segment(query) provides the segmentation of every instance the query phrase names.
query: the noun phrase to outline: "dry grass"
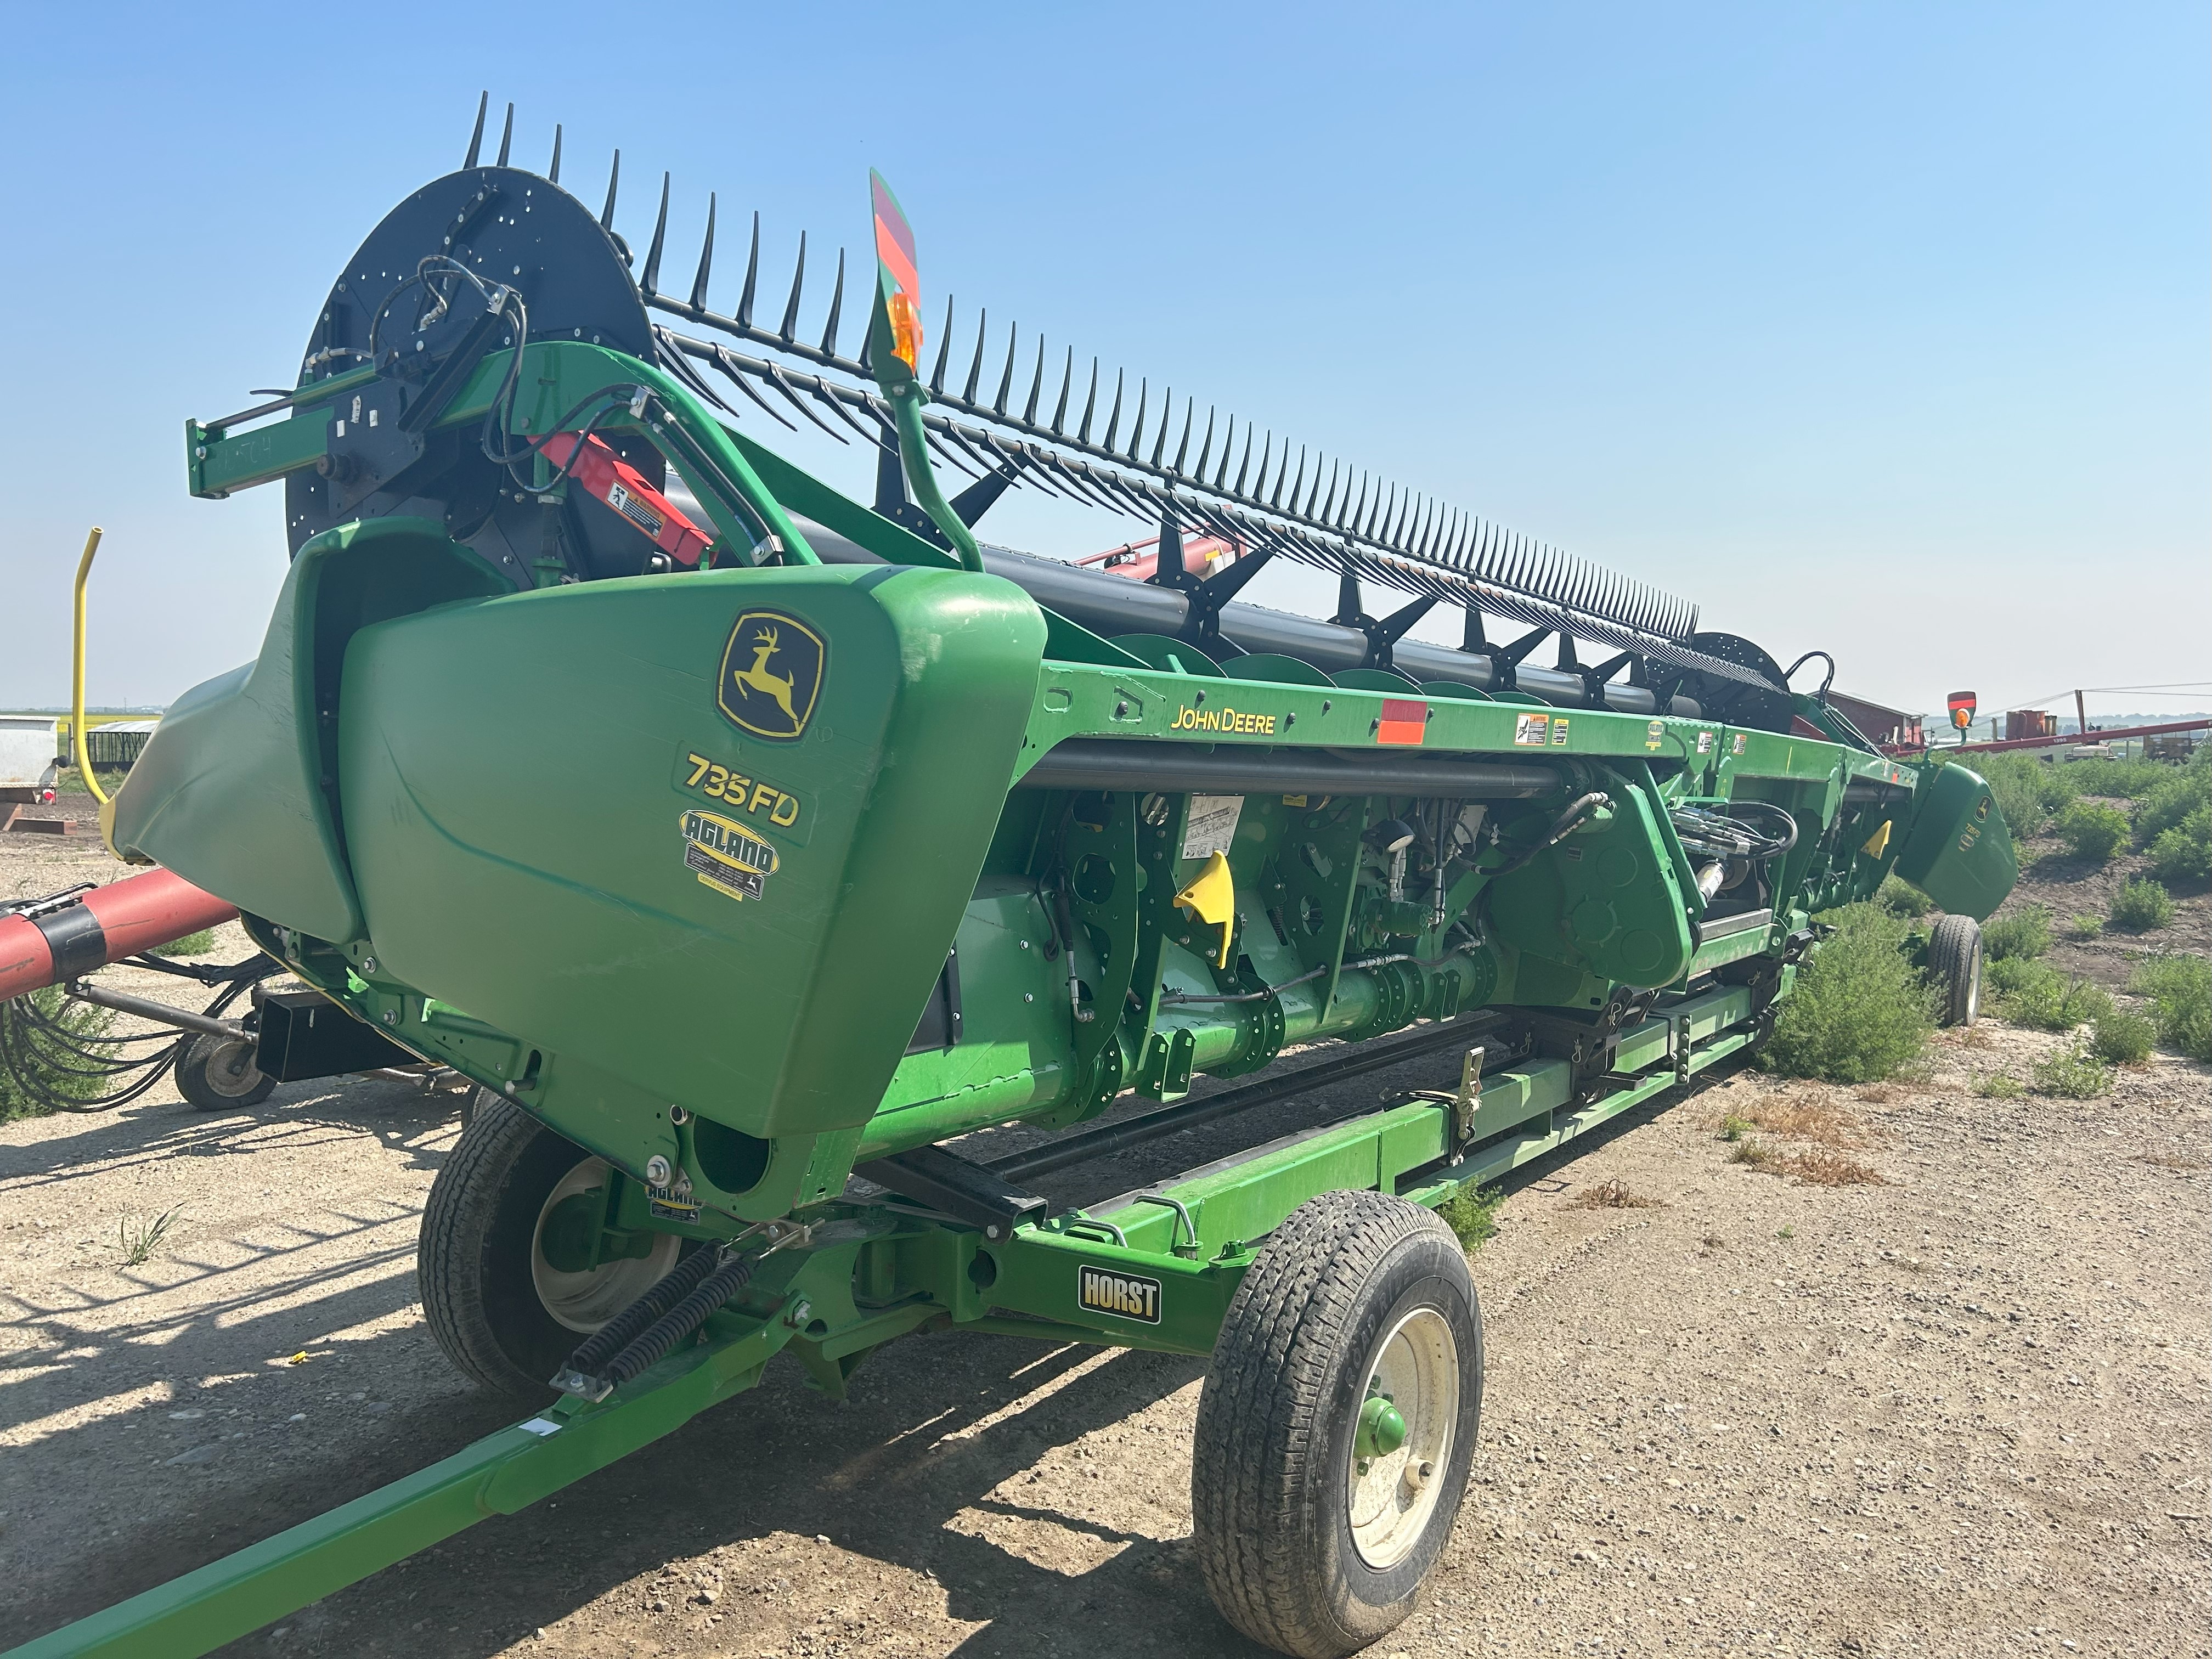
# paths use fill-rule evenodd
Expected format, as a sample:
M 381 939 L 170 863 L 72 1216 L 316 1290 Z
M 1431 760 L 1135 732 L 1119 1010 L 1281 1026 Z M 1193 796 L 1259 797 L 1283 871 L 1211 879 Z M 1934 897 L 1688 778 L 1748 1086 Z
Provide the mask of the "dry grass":
M 1871 1166 L 1830 1146 L 1818 1146 L 1803 1150 L 1783 1151 L 1753 1137 L 1736 1143 L 1729 1159 L 1760 1173 L 1784 1177 L 1795 1177 L 1808 1183 L 1826 1186 L 1863 1184 L 1886 1184 L 1886 1177 Z
M 1876 1104 L 1889 1103 L 1907 1097 L 1909 1091 L 1895 1085 L 1888 1083 L 1878 1083 L 1856 1090 L 1856 1097 L 1860 1101 Z
M 2193 1172 L 2212 1168 L 2212 1159 L 2194 1155 L 2157 1152 L 2134 1154 L 2132 1160 L 2177 1171 Z
M 1881 1145 L 1880 1139 L 1862 1119 L 1818 1091 L 1795 1091 L 1735 1106 L 1722 1127 L 1724 1138 L 1739 1139 L 1746 1128 L 1754 1128 L 1786 1139 L 1838 1148 L 1862 1148 Z M 1892 1085 L 1879 1085 L 1859 1091 L 1860 1099 L 1891 1099 L 1895 1094 L 1876 1092 Z
M 1956 1047 L 1972 1049 L 1984 1049 L 1993 1046 L 1994 1039 L 1978 1025 L 1952 1028 L 1940 1035 L 1938 1040 Z
M 1664 1206 L 1662 1200 L 1634 1192 L 1620 1177 L 1615 1176 L 1584 1188 L 1571 1202 L 1574 1207 L 1590 1209 Z

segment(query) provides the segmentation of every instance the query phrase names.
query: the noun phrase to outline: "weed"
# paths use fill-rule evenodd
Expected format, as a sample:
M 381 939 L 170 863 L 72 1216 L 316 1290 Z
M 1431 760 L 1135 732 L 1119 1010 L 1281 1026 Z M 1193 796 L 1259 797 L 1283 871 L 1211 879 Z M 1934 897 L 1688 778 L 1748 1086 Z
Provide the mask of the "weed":
M 2076 1099 L 2092 1098 L 2110 1091 L 2113 1070 L 2095 1057 L 2087 1039 L 2078 1039 L 2037 1061 L 2033 1068 L 2033 1089 L 2039 1093 Z
M 1978 1025 L 1954 1027 L 1949 1034 L 1949 1041 L 1954 1046 L 1966 1048 L 1982 1049 L 1994 1046 L 1994 1041 L 1987 1030 Z
M 2026 1085 L 2007 1070 L 2001 1068 L 1995 1072 L 1978 1076 L 1974 1086 L 1977 1095 L 1988 1098 L 2011 1099 L 2020 1097 L 2026 1091 Z
M 1917 889 L 1893 874 L 1886 877 L 1873 902 L 1893 915 L 1910 919 L 1925 916 L 1934 908 L 1933 902 Z
M 181 1213 L 183 1206 L 178 1206 L 151 1218 L 125 1214 L 118 1222 L 118 1240 L 125 1266 L 141 1266 L 158 1253 Z
M 1635 1192 L 1618 1176 L 1584 1188 L 1572 1202 L 1574 1206 L 1583 1208 L 1626 1208 L 1663 1206 L 1661 1200 Z
M 1777 1231 L 1776 1237 L 1780 1240 L 1789 1240 L 1795 1237 L 1795 1231 L 1793 1226 L 1786 1225 Z
M 1905 1097 L 1906 1091 L 1894 1085 L 1884 1083 L 1870 1085 L 1856 1091 L 1856 1097 L 1861 1101 L 1876 1104 L 1887 1104 Z
M 1765 1169 L 1778 1161 L 1778 1155 L 1772 1148 L 1755 1137 L 1747 1137 L 1736 1143 L 1729 1157 L 1729 1162 L 1760 1170 Z
M 2017 753 L 1976 755 L 1972 769 L 1984 780 L 1999 810 L 2017 840 L 2024 840 L 2039 832 L 2050 815 L 2071 803 L 2078 789 L 2056 766 Z
M 2133 799 L 2142 797 L 2174 775 L 2172 767 L 2153 761 L 2085 758 L 2063 763 L 2064 781 L 2080 795 Z
M 1498 1231 L 1497 1212 L 1505 1196 L 1501 1188 L 1494 1186 L 1486 1188 L 1465 1187 L 1439 1205 L 1436 1212 L 1457 1237 L 1463 1249 L 1470 1252 L 1478 1249 Z
M 2094 939 L 2100 936 L 2104 927 L 2104 922 L 2095 916 L 2083 914 L 2075 915 L 2069 923 L 2068 929 L 2070 937 L 2080 943 Z
M 2197 807 L 2173 826 L 2161 831 L 2150 842 L 2148 848 L 2151 872 L 2157 879 L 2170 885 L 2201 885 L 2212 879 L 2212 805 Z
M 2132 993 L 2150 999 L 2160 1042 L 2195 1059 L 2212 1061 L 2212 963 L 2203 957 L 2175 953 L 2152 956 L 2137 966 L 2128 985 Z
M 2064 1032 L 2111 1011 L 2110 994 L 2089 981 L 2077 978 L 2070 982 L 2045 963 L 2027 963 L 2034 972 L 2019 975 L 2014 985 L 2003 988 L 2000 1012 L 2013 1023 L 2046 1030 Z
M 1921 1053 L 1934 1026 L 1933 994 L 1903 952 L 1908 924 L 1875 906 L 1862 903 L 1841 908 L 1826 917 L 1838 929 L 1814 954 L 1781 1011 L 1761 1062 L 1777 1072 L 1850 1085 L 1888 1079 Z
M 1789 1139 L 1808 1140 L 1832 1146 L 1859 1146 L 1872 1143 L 1863 1121 L 1813 1092 L 1794 1092 L 1758 1101 L 1744 1109 L 1741 1120 L 1747 1128 L 1754 1128 Z
M 1719 1131 L 1719 1138 L 1724 1141 L 1732 1143 L 1741 1141 L 1752 1127 L 1748 1120 L 1735 1112 L 1731 1111 L 1723 1117 Z
M 2112 926 L 2128 932 L 2152 931 L 2167 927 L 2174 917 L 2175 907 L 2165 887 L 2158 881 L 2144 878 L 2124 881 L 2116 895 L 2111 909 Z
M 214 933 L 212 929 L 204 928 L 168 942 L 149 952 L 162 957 L 181 957 L 204 954 L 214 949 Z
M 84 1074 L 84 1061 L 56 1054 L 22 1011 L 59 1027 L 62 1034 L 80 1043 L 106 1035 L 112 1016 L 93 1005 L 67 1000 L 58 985 L 32 991 L 14 1005 L 0 1006 L 0 1036 L 8 1038 L 6 1055 L 0 1057 L 0 1122 L 42 1115 L 56 1108 L 86 1101 L 101 1094 L 108 1080 L 102 1076 Z
M 2098 1060 L 2112 1064 L 2134 1066 L 2144 1064 L 2151 1055 L 2156 1035 L 2155 1022 L 2142 1016 L 2115 1008 L 2098 1017 L 2093 1023 L 2092 1051 Z
M 2040 904 L 2030 904 L 1985 925 L 1981 933 L 1986 957 L 1994 960 L 2033 959 L 2046 953 L 2052 944 L 2051 912 Z
M 2138 847 L 2150 848 L 2161 835 L 2180 826 L 2198 810 L 2212 806 L 2212 763 L 2200 760 L 2176 771 L 2168 771 L 2164 779 L 2142 794 L 2134 817 L 2134 835 Z M 2212 747 L 2199 753 L 2212 753 Z
M 2076 800 L 2060 814 L 2054 826 L 2055 832 L 2075 856 L 2106 863 L 2129 837 L 2130 828 L 2127 816 L 2113 806 L 2094 801 Z

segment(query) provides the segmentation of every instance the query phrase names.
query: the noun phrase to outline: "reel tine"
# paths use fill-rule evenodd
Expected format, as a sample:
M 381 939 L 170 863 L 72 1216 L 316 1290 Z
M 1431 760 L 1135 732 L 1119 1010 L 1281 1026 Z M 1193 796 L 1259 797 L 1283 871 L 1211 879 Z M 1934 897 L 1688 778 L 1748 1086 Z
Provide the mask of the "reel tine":
M 1358 504 L 1346 508 L 1340 508 L 1334 527 L 1341 532 L 1346 528 L 1346 521 L 1348 517 L 1352 524 L 1356 525 L 1365 507 L 1369 478 L 1369 475 L 1362 470 Z M 1351 494 L 1347 483 L 1347 499 Z
M 1279 462 L 1275 485 L 1270 495 L 1268 504 L 1271 510 L 1280 510 L 1285 476 L 1288 471 L 1289 446 L 1286 439 L 1285 447 Z M 1300 477 L 1302 477 L 1305 461 L 1305 447 L 1301 445 L 1299 453 Z
M 619 180 L 620 153 L 618 147 L 613 151 L 606 197 L 600 221 L 602 229 L 612 234 Z
M 1223 450 L 1211 488 L 1218 491 L 1223 488 L 1226 477 L 1231 453 L 1234 447 L 1234 436 L 1235 417 L 1233 414 L 1229 418 L 1224 432 Z
M 1308 491 L 1304 507 L 1300 510 L 1300 516 L 1310 520 L 1313 516 L 1315 506 L 1320 496 L 1322 486 L 1321 466 L 1322 455 L 1316 455 L 1313 481 Z
M 694 309 L 705 310 L 716 224 L 717 204 L 715 192 L 710 191 L 709 211 L 703 236 L 700 257 L 690 293 L 690 304 Z
M 1216 410 L 1214 406 L 1209 405 L 1209 423 L 1205 431 L 1200 454 L 1195 466 L 1195 475 L 1202 483 L 1206 468 L 1210 457 L 1215 427 Z M 1180 470 L 1180 457 L 1177 469 Z
M 1085 406 L 1079 429 L 1078 441 L 1088 445 L 1094 415 L 1099 374 L 1099 361 L 1095 356 Z
M 562 126 L 556 123 L 551 157 L 547 175 L 549 183 L 558 184 L 562 148 Z
M 1054 415 L 1049 425 L 1050 430 L 1057 436 L 1064 436 L 1064 426 L 1072 386 L 1073 354 L 1072 344 L 1067 349 L 1064 368 L 1063 383 L 1059 393 Z
M 1042 391 L 1045 348 L 1045 341 L 1041 333 L 1038 339 L 1036 362 L 1032 382 L 1022 418 L 1025 425 L 1034 425 Z
M 974 406 L 983 358 L 988 327 L 988 307 L 979 310 L 978 332 L 974 355 L 962 395 L 963 402 Z
M 645 267 L 640 287 L 648 296 L 656 293 L 659 269 L 664 248 L 670 199 L 671 180 L 669 173 L 664 171 L 664 184 L 655 227 L 650 243 Z
M 1127 448 L 1124 454 L 1125 459 L 1133 464 L 1137 462 L 1139 447 L 1141 441 L 1146 410 L 1146 401 L 1148 392 L 1148 380 L 1140 376 L 1140 398 Z
M 1154 445 L 1150 465 L 1156 470 L 1160 467 L 1164 447 L 1165 435 L 1171 420 L 1172 389 L 1170 385 L 1164 399 L 1164 408 L 1158 433 Z
M 742 326 L 750 327 L 757 290 L 760 238 L 759 214 L 757 210 L 753 215 L 746 269 L 735 320 Z
M 1306 446 L 1301 446 L 1299 451 L 1298 466 L 1290 488 L 1289 497 L 1289 511 L 1294 514 L 1297 511 L 1298 499 L 1304 486 L 1308 455 Z
M 480 100 L 471 139 L 469 143 L 463 164 L 463 171 L 473 169 L 478 165 L 484 125 L 488 110 L 489 93 L 486 89 L 480 94 Z
M 1237 481 L 1231 490 L 1233 495 L 1242 498 L 1251 458 L 1249 451 L 1250 429 L 1248 422 L 1244 448 L 1240 461 Z M 1224 465 L 1227 453 L 1224 449 Z
M 510 101 L 507 104 L 505 118 L 497 160 L 495 165 L 503 168 L 507 167 L 510 159 L 514 124 L 514 105 Z
M 1264 495 L 1267 473 L 1272 453 L 1272 428 L 1267 433 L 1258 471 L 1255 482 L 1257 491 Z M 1240 470 L 1238 493 L 1242 496 L 1243 486 L 1243 477 Z
M 718 344 L 714 349 L 716 366 L 738 388 L 772 419 L 791 430 L 797 431 L 796 427 L 770 405 L 751 387 L 750 377 L 745 374 L 732 355 Z
M 944 390 L 944 379 L 948 362 L 954 310 L 954 296 L 948 291 L 946 316 L 940 338 L 939 350 L 933 369 L 929 385 L 933 394 L 941 396 Z
M 827 317 L 824 333 L 820 348 L 824 356 L 836 357 L 836 337 L 842 310 L 842 287 L 845 275 L 846 251 L 841 247 L 839 251 L 837 269 L 833 289 L 833 295 Z
M 793 407 L 807 419 L 841 444 L 849 444 L 850 440 L 822 420 L 790 385 L 784 372 L 775 364 L 769 364 L 768 368 L 771 381 L 785 396 Z
M 1170 470 L 1179 477 L 1188 477 L 1183 469 L 1194 418 L 1194 398 L 1187 398 L 1185 423 L 1175 460 Z
M 994 412 L 1003 417 L 1007 414 L 1007 404 L 1012 385 L 1018 341 L 1018 322 L 1010 325 L 1007 356 L 994 405 Z
M 805 261 L 806 239 L 805 231 L 801 231 L 793 282 L 779 332 L 781 338 L 787 344 L 795 343 L 794 336 L 803 285 Z
M 1323 523 L 1328 521 L 1335 505 L 1336 493 L 1340 462 L 1332 462 L 1327 495 L 1324 500 L 1319 517 Z
M 1107 429 L 1101 441 L 1101 447 L 1113 453 L 1121 409 L 1125 372 L 1118 368 L 1113 403 Z

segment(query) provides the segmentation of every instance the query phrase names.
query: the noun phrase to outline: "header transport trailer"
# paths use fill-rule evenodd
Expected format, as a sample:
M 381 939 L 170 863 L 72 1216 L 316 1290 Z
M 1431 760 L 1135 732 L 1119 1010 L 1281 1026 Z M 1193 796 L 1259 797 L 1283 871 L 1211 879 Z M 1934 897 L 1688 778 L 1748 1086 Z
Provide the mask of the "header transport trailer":
M 915 240 L 888 187 L 872 183 L 875 278 L 801 335 L 805 256 L 781 307 L 762 299 L 757 222 L 733 306 L 713 308 L 714 206 L 692 279 L 667 289 L 668 185 L 641 263 L 604 211 L 509 161 L 506 139 L 395 208 L 344 267 L 315 320 L 295 392 L 186 433 L 191 490 L 207 499 L 281 481 L 294 556 L 258 659 L 180 698 L 102 817 L 112 847 L 238 908 L 259 947 L 371 1030 L 480 1086 L 424 1215 L 418 1266 L 427 1321 L 456 1366 L 541 1408 L 423 1472 L 30 1644 L 36 1655 L 198 1653 L 491 1514 L 513 1512 L 751 1386 L 780 1352 L 830 1396 L 885 1342 L 943 1327 L 1211 1356 L 1193 1453 L 1197 1559 L 1228 1620 L 1287 1654 L 1346 1655 L 1401 1620 L 1452 1529 L 1476 1448 L 1481 1328 L 1462 1250 L 1433 1209 L 1758 1042 L 1822 932 L 1811 918 L 1899 872 L 1953 914 L 1935 948 L 1954 1019 L 1973 1017 L 1982 918 L 2014 879 L 2008 830 L 1972 772 L 1887 758 L 1749 641 L 1699 629 L 1692 606 L 1281 442 L 988 336 L 925 342 Z M 1354 1070 L 1449 1047 L 1459 1087 L 1302 1130 L 1085 1211 L 1054 1207 L 1024 1181 Z M 1145 582 L 978 544 L 972 526 L 1006 489 L 1032 489 L 1141 521 L 1159 548 Z M 874 454 L 873 502 L 840 495 L 757 435 L 805 422 Z M 1235 598 L 1274 560 L 1333 573 L 1340 609 L 1316 621 Z M 1323 1037 L 1345 1045 L 1305 1072 L 1185 1099 L 1197 1077 L 1237 1078 Z M 957 1138 L 1011 1122 L 1068 1133 L 987 1164 Z M 1437 606 L 1463 614 L 1460 647 L 1408 637 Z M 1206 577 L 1183 565 L 1185 537 L 1239 550 Z M 1131 1090 L 1156 1105 L 1085 1129 Z

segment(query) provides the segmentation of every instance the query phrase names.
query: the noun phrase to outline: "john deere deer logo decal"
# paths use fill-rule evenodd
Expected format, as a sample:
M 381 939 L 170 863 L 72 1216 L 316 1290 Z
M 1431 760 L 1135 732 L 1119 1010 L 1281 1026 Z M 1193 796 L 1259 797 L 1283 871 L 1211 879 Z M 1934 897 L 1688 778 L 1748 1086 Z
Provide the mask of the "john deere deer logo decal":
M 738 617 L 726 644 L 719 681 L 718 707 L 739 728 L 763 738 L 782 742 L 801 736 L 814 707 L 823 678 L 826 653 L 822 638 L 805 625 L 782 613 L 754 610 Z

